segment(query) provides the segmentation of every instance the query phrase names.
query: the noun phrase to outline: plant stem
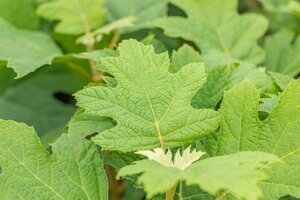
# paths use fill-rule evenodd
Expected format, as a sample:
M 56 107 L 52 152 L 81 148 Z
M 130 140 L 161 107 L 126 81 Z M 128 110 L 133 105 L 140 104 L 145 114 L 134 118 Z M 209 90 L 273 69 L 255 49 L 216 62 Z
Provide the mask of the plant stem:
M 114 49 L 116 46 L 120 38 L 120 31 L 116 30 L 118 31 L 115 31 L 115 32 L 110 43 L 108 47 L 110 49 Z
M 168 200 L 173 200 L 175 195 L 176 190 L 178 183 L 176 183 L 176 185 L 167 191 L 166 190 L 166 195 L 165 199 Z
M 87 72 L 78 65 L 72 62 L 66 62 L 65 65 L 71 69 L 75 71 L 87 80 L 89 81 L 93 81 L 92 80 L 89 73 Z
M 183 196 L 182 185 L 182 181 L 180 181 L 179 186 L 179 200 L 183 200 Z
M 100 82 L 102 79 L 103 73 L 98 71 L 97 72 L 96 66 L 96 62 L 93 60 L 89 60 L 89 63 L 92 75 L 92 81 L 98 83 L 96 82 Z M 86 45 L 86 51 L 88 52 L 92 52 L 95 48 L 96 42 L 95 38 L 91 43 Z
M 249 9 L 252 10 L 256 11 L 257 10 L 261 9 L 261 7 L 258 1 L 254 0 L 246 0 L 246 3 Z
M 217 196 L 216 200 L 222 200 L 226 197 L 229 192 L 228 190 L 222 193 Z
M 120 200 L 124 191 L 125 188 L 123 183 L 121 181 L 117 181 L 115 177 L 116 177 L 116 172 L 113 167 L 109 166 L 110 165 L 105 165 L 105 169 L 107 173 L 109 182 L 110 200 Z

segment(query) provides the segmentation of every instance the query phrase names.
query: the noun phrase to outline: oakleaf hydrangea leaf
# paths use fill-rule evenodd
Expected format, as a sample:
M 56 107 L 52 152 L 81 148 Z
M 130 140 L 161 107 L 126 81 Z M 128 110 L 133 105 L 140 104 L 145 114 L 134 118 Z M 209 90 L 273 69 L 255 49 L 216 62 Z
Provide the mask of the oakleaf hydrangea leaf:
M 192 108 L 190 104 L 191 99 L 196 92 L 206 80 L 206 75 L 204 71 L 204 67 L 202 63 L 193 63 L 185 66 L 178 72 L 173 74 L 168 71 L 170 63 L 167 52 L 156 54 L 152 46 L 146 46 L 134 40 L 128 40 L 121 43 L 118 49 L 120 56 L 104 58 L 101 61 L 101 65 L 110 73 L 114 76 L 118 83 L 116 87 L 95 86 L 86 88 L 75 95 L 78 101 L 78 106 L 83 108 L 87 114 L 99 116 L 104 116 L 113 118 L 117 123 L 116 127 L 102 132 L 92 140 L 107 150 L 132 151 L 150 149 L 158 147 L 175 147 L 190 143 L 214 131 L 218 126 L 218 113 L 212 110 L 204 109 L 197 110 Z
M 224 0 L 221 4 L 219 0 L 204 0 L 200 1 L 190 0 L 171 0 L 171 3 L 182 9 L 187 14 L 187 18 L 175 16 L 163 18 L 155 20 L 154 24 L 164 30 L 166 35 L 173 37 L 181 37 L 187 40 L 192 41 L 199 47 L 204 54 L 217 53 L 225 57 L 251 62 L 257 64 L 264 60 L 264 53 L 257 43 L 257 39 L 263 35 L 267 28 L 267 21 L 264 17 L 253 14 L 248 14 L 240 15 L 236 12 L 238 0 Z
M 0 18 L 0 39 L 0 61 L 6 61 L 9 68 L 13 68 L 17 74 L 17 78 L 24 76 L 29 73 L 34 71 L 43 65 L 47 64 L 51 64 L 53 58 L 61 54 L 61 52 L 49 36 L 43 33 L 17 29 L 10 24 L 4 20 Z
M 270 178 L 259 183 L 264 192 L 266 199 L 276 199 L 286 195 L 292 195 L 296 197 L 300 197 L 300 131 L 300 80 L 292 80 L 283 92 L 279 94 L 279 101 L 272 110 L 267 118 L 262 121 L 258 120 L 259 92 L 250 81 L 245 81 L 229 91 L 225 93 L 221 108 L 221 113 L 222 117 L 221 124 L 221 132 L 218 141 L 217 155 L 229 154 L 242 151 L 262 151 L 271 153 L 276 155 L 286 164 L 275 162 L 271 162 L 262 167 L 261 171 L 266 170 Z
M 266 57 L 265 64 L 270 72 L 271 71 L 281 73 L 291 76 L 291 77 L 295 75 L 300 72 L 300 59 L 298 53 L 300 50 L 300 40 L 298 36 L 295 40 L 295 34 L 291 32 L 287 31 L 280 31 L 271 36 L 267 38 L 265 49 L 266 49 Z
M 128 28 L 123 31 L 126 32 L 130 32 L 145 28 L 151 27 L 151 21 L 157 18 L 166 16 L 167 12 L 167 0 L 149 0 L 145 1 L 137 0 L 109 0 L 105 3 L 108 11 L 107 14 L 107 21 L 111 23 L 112 22 L 120 19 L 126 17 L 131 16 L 135 18 L 134 26 Z
M 103 8 L 104 0 L 57 0 L 59 1 L 48 2 L 43 4 L 38 8 L 37 13 L 41 16 L 49 20 L 59 20 L 59 22 L 55 29 L 56 32 L 68 34 L 81 34 L 85 32 L 89 32 L 94 29 L 100 27 L 104 21 L 105 13 L 105 9 Z
M 181 169 L 176 166 L 167 166 L 157 161 L 151 159 L 147 159 L 134 162 L 134 163 L 119 170 L 118 177 L 137 174 L 141 174 L 137 181 L 138 184 L 142 184 L 147 193 L 147 197 L 150 198 L 154 195 L 168 190 L 174 187 L 180 181 L 185 181 L 189 185 L 198 185 L 202 189 L 215 196 L 220 190 L 230 190 L 236 197 L 248 200 L 256 200 L 262 194 L 257 184 L 258 181 L 266 178 L 265 174 L 257 169 L 258 167 L 263 165 L 263 162 L 273 161 L 276 157 L 270 154 L 259 152 L 243 152 L 229 155 L 210 158 L 195 162 L 188 167 L 183 169 Z M 198 152 L 188 153 L 191 150 L 189 149 L 181 156 L 186 158 L 190 157 L 194 161 L 193 157 L 195 158 L 199 157 L 202 152 L 195 157 L 192 155 L 196 155 Z M 158 155 L 156 156 L 161 156 L 161 151 L 155 151 Z M 145 154 L 149 157 L 149 151 Z M 150 153 L 150 158 L 154 157 Z M 176 155 L 175 154 L 174 163 L 175 164 Z
M 44 149 L 38 137 L 33 129 L 24 124 L 11 121 L 0 120 L 0 138 L 1 142 L 0 149 L 0 164 L 3 171 L 0 177 L 1 192 L 9 199 L 14 199 L 15 195 L 20 199 L 87 199 L 99 199 L 108 200 L 108 191 L 107 178 L 103 167 L 103 163 L 96 147 L 93 143 L 82 139 L 78 136 L 74 134 L 63 134 L 52 146 L 52 155 Z

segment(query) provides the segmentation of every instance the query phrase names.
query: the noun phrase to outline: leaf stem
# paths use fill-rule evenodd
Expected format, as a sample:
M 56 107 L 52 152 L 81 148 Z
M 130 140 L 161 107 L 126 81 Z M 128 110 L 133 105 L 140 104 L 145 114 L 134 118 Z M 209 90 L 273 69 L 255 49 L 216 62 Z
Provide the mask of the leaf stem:
M 229 192 L 228 190 L 226 191 L 225 191 L 219 194 L 218 195 L 216 199 L 217 200 L 222 200 L 226 197 Z
M 92 81 L 95 82 L 100 82 L 102 80 L 103 74 L 102 72 L 97 71 L 96 67 L 96 63 L 95 61 L 90 59 L 89 62 L 90 67 L 92 75 Z M 86 45 L 86 50 L 87 52 L 91 52 L 95 49 L 96 41 L 94 38 L 93 41 L 90 43 Z M 89 32 L 90 34 L 90 31 Z
M 120 38 L 120 31 L 116 30 L 108 47 L 110 49 L 114 49 L 116 46 Z
M 182 181 L 180 181 L 179 186 L 179 200 L 183 200 L 183 196 L 182 185 Z
M 176 183 L 176 185 L 171 188 L 167 191 L 166 190 L 166 195 L 165 199 L 168 200 L 173 200 L 175 195 L 176 190 L 178 183 Z
M 112 167 L 109 165 L 105 165 L 105 169 L 108 177 L 109 182 L 110 200 L 120 200 L 125 189 L 124 185 L 121 181 L 117 181 L 115 177 L 116 177 L 116 172 L 113 167 Z
M 89 81 L 93 81 L 92 80 L 89 73 L 87 72 L 78 65 L 72 62 L 66 62 L 65 65 L 71 69 L 75 71 L 87 80 Z

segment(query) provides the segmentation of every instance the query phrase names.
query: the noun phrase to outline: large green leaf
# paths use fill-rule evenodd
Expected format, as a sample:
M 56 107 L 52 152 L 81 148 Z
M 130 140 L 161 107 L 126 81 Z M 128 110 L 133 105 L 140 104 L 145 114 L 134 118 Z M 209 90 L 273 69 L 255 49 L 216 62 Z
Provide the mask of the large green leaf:
M 257 64 L 261 62 L 264 58 L 264 53 L 257 43 L 257 39 L 263 35 L 267 28 L 267 20 L 260 16 L 253 14 L 249 14 L 239 15 L 237 12 L 237 0 L 224 0 L 221 4 L 219 0 L 201 0 L 197 1 L 193 0 L 171 0 L 171 2 L 183 10 L 187 14 L 188 18 L 174 16 L 156 20 L 154 24 L 159 27 L 164 29 L 166 35 L 173 37 L 181 37 L 187 40 L 192 41 L 199 47 L 204 54 L 217 53 L 224 57 L 247 61 Z
M 0 16 L 14 25 L 19 28 L 30 29 L 37 29 L 39 24 L 39 20 L 37 15 L 35 14 L 32 2 L 32 0 L 0 0 Z
M 213 195 L 217 195 L 218 192 L 224 190 L 230 190 L 237 197 L 249 200 L 254 200 L 261 196 L 261 192 L 257 184 L 258 180 L 262 180 L 266 177 L 263 172 L 256 169 L 260 166 L 262 166 L 262 162 L 272 161 L 276 158 L 270 154 L 258 152 L 242 152 L 235 154 L 210 158 L 195 162 L 189 167 L 182 170 L 178 168 L 165 166 L 156 161 L 147 159 L 135 162 L 131 165 L 125 167 L 120 170 L 118 176 L 123 176 L 137 174 L 141 174 L 138 179 L 138 183 L 143 185 L 146 192 L 149 198 L 158 193 L 162 193 L 172 188 L 180 181 L 185 181 L 189 185 L 195 184 L 201 187 L 203 190 L 208 192 Z M 183 153 L 183 159 L 185 157 Z
M 11 121 L 0 120 L 0 137 L 1 141 L 0 152 L 0 162 L 2 170 L 2 176 L 0 176 L 1 191 L 1 195 L 9 199 L 71 199 L 99 199 L 108 200 L 108 194 L 107 178 L 103 167 L 103 163 L 96 147 L 92 142 L 82 140 L 79 136 L 67 134 L 60 137 L 52 146 L 53 153 L 51 154 L 43 148 L 38 137 L 33 129 L 24 124 Z
M 29 73 L 34 71 L 43 65 L 47 64 L 51 64 L 53 58 L 61 54 L 60 50 L 57 47 L 49 36 L 43 33 L 24 30 L 21 30 L 16 28 L 4 20 L 0 18 L 0 30 L 1 28 L 0 37 L 0 61 L 6 61 L 9 68 L 13 68 L 17 74 L 17 78 L 24 76 Z
M 106 68 L 104 69 L 114 76 L 118 83 L 116 87 L 109 87 L 99 86 L 89 87 L 79 92 L 75 95 L 78 101 L 78 106 L 83 108 L 88 115 L 105 116 L 110 117 L 116 120 L 118 125 L 114 128 L 104 131 L 92 140 L 107 150 L 132 151 L 142 149 L 151 149 L 159 146 L 174 147 L 193 142 L 201 137 L 214 131 L 218 126 L 218 113 L 212 110 L 204 109 L 194 110 L 190 105 L 191 98 L 206 80 L 203 63 L 195 63 L 187 65 L 178 72 L 173 74 L 168 71 L 170 63 L 167 52 L 156 55 L 152 46 L 146 46 L 134 40 L 128 40 L 121 43 L 118 49 L 120 56 L 116 57 L 103 58 L 100 63 Z
M 34 73 L 33 74 L 18 80 L 6 86 L 4 90 L 0 94 L 0 118 L 5 119 L 10 119 L 26 123 L 34 126 L 40 136 L 53 129 L 60 128 L 66 124 L 74 112 L 74 106 L 64 104 L 55 98 L 55 93 L 71 94 L 82 88 L 87 83 L 83 78 L 72 71 L 69 70 L 62 65 L 58 65 L 56 66 L 50 66 Z M 0 77 L 5 75 L 1 73 Z
M 213 142 L 207 148 L 213 148 L 217 145 L 216 155 L 230 154 L 236 152 L 253 150 L 254 151 L 263 151 L 275 154 L 286 163 L 271 162 L 262 167 L 269 174 L 269 179 L 259 183 L 264 192 L 266 199 L 277 199 L 288 194 L 300 197 L 300 131 L 300 80 L 292 80 L 283 93 L 279 93 L 279 101 L 267 118 L 263 122 L 258 119 L 259 92 L 250 82 L 246 81 L 238 85 L 231 90 L 225 93 L 224 99 L 221 106 L 221 132 L 218 137 L 218 144 Z
M 48 2 L 43 4 L 38 8 L 37 13 L 41 16 L 49 20 L 60 20 L 55 29 L 56 32 L 68 34 L 75 34 L 89 33 L 92 29 L 99 28 L 102 24 L 106 13 L 103 7 L 104 0 L 57 0 L 59 1 Z
M 300 72 L 300 59 L 299 55 L 300 47 L 300 39 L 297 37 L 295 41 L 295 34 L 291 32 L 287 31 L 281 31 L 267 38 L 265 49 L 266 49 L 266 57 L 265 64 L 270 72 L 271 71 L 281 73 L 288 75 L 293 76 Z

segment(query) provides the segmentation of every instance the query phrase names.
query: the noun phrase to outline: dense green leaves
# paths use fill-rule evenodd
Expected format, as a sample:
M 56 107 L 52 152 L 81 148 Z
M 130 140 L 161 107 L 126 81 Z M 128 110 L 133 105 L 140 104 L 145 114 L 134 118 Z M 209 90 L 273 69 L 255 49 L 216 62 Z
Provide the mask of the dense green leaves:
M 298 0 L 97 0 L 0 0 L 0 200 L 14 199 L 88 199 L 139 200 L 149 198 L 156 200 L 246 200 L 283 200 L 300 198 L 300 137 L 300 104 L 299 60 L 300 4 Z M 123 180 L 114 180 L 118 171 Z
M 267 28 L 267 22 L 263 17 L 253 14 L 240 15 L 236 12 L 237 0 L 229 0 L 223 1 L 221 5 L 219 0 L 205 0 L 201 1 L 187 0 L 171 0 L 171 2 L 183 10 L 187 14 L 187 18 L 175 16 L 159 19 L 155 21 L 155 25 L 164 29 L 165 33 L 166 34 L 172 37 L 181 37 L 187 40 L 192 41 L 199 47 L 204 54 L 212 53 L 216 53 L 223 57 L 232 58 L 245 61 L 249 61 L 258 64 L 264 59 L 264 53 L 257 43 L 257 39 L 263 35 Z M 215 13 L 212 15 L 212 10 Z
M 190 105 L 191 98 L 206 80 L 203 64 L 197 63 L 187 65 L 178 72 L 174 74 L 168 73 L 169 63 L 169 59 L 167 53 L 156 54 L 151 46 L 146 46 L 133 40 L 129 40 L 120 44 L 118 50 L 121 56 L 117 57 L 102 58 L 101 64 L 106 67 L 106 70 L 113 75 L 118 82 L 117 86 L 113 88 L 100 86 L 89 87 L 77 93 L 78 106 L 83 108 L 87 114 L 99 116 L 105 116 L 110 117 L 116 120 L 118 125 L 114 128 L 104 131 L 94 138 L 93 141 L 105 149 L 124 151 L 131 151 L 143 149 L 149 149 L 161 146 L 171 147 L 175 147 L 192 142 L 209 133 L 214 131 L 218 126 L 218 115 L 215 111 L 206 109 L 198 110 L 193 109 Z M 123 143 L 124 139 L 128 142 Z
M 59 22 L 55 29 L 58 33 L 73 34 L 78 34 L 87 33 L 94 29 L 100 27 L 104 21 L 105 13 L 104 7 L 103 9 L 104 0 L 58 0 L 58 1 L 43 3 L 38 9 L 37 13 L 41 16 L 49 20 L 59 20 Z
M 57 46 L 53 42 L 51 38 L 47 35 L 43 33 L 24 30 L 20 30 L 14 27 L 10 24 L 4 20 L 0 18 L 0 30 L 1 28 L 0 37 L 0 61 L 6 61 L 9 68 L 13 68 L 17 75 L 17 79 L 35 70 L 41 66 L 47 64 L 51 64 L 53 58 L 61 54 L 61 53 Z
M 267 171 L 270 178 L 260 183 L 260 185 L 264 192 L 266 199 L 275 199 L 288 194 L 299 197 L 300 171 L 299 158 L 299 138 L 300 100 L 299 92 L 300 90 L 300 83 L 298 79 L 297 81 L 291 81 L 285 90 L 279 96 L 279 101 L 275 107 L 269 115 L 264 121 L 260 121 L 257 116 L 259 101 L 259 92 L 251 83 L 246 81 L 234 88 L 225 94 L 221 107 L 221 132 L 219 136 L 216 152 L 215 154 L 220 155 L 228 154 L 236 152 L 252 150 L 255 151 L 264 151 L 277 155 L 286 163 L 271 162 L 261 168 Z M 213 148 L 217 144 L 213 143 L 208 146 Z
M 64 135 L 52 145 L 52 155 L 43 148 L 36 134 L 32 128 L 20 123 L 9 121 L 0 120 L 0 137 L 1 141 L 0 152 L 0 160 L 2 171 L 0 178 L 1 189 L 0 198 L 17 199 L 101 199 L 105 200 L 108 199 L 107 184 L 107 180 L 102 161 L 96 147 L 91 142 L 85 141 L 75 135 Z

